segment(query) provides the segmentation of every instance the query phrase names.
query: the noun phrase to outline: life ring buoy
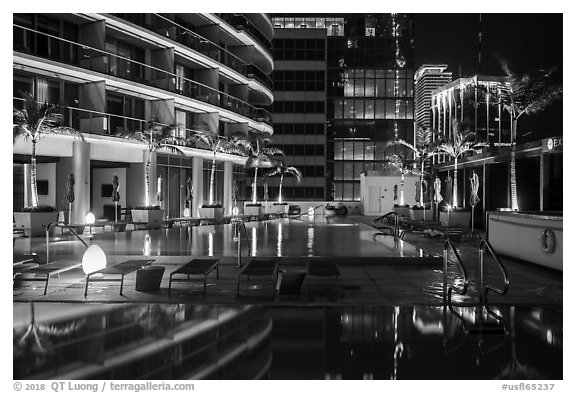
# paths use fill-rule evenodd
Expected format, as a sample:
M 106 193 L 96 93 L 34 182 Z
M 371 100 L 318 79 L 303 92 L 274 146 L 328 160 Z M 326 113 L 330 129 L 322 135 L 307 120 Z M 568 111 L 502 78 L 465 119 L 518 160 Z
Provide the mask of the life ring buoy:
M 548 254 L 554 253 L 556 249 L 556 237 L 553 231 L 552 230 L 547 228 L 542 232 L 540 240 L 541 245 L 541 249 L 543 253 Z

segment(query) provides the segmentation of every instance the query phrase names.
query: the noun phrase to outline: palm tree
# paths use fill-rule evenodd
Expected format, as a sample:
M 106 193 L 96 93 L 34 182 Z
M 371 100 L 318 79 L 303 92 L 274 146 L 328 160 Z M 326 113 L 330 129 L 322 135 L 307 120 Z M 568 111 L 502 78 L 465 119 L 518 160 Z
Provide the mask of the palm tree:
M 216 158 L 217 153 L 225 153 L 242 155 L 244 151 L 236 138 L 220 136 L 209 129 L 201 128 L 197 130 L 194 130 L 191 139 L 199 142 L 213 153 L 210 178 L 209 197 L 209 205 L 214 205 L 214 189 Z
M 414 152 L 415 161 L 420 165 L 420 182 L 421 188 L 419 205 L 424 207 L 424 188 L 425 162 L 434 156 L 439 154 L 438 149 L 438 143 L 434 142 L 432 137 L 435 132 L 430 129 L 419 127 L 416 136 L 416 140 L 415 145 L 401 139 L 396 140 L 390 143 L 390 145 L 395 145 L 397 144 L 402 145 L 410 149 Z
M 402 156 L 396 154 L 392 154 L 385 157 L 385 159 L 388 165 L 392 165 L 398 169 L 401 173 L 400 194 L 400 205 L 403 206 L 404 204 L 404 179 L 406 174 L 412 174 L 419 175 L 420 173 L 417 167 L 417 162 L 414 160 L 409 160 Z
M 511 116 L 512 127 L 511 132 L 511 141 L 512 145 L 511 152 L 510 184 L 511 192 L 511 206 L 514 211 L 519 209 L 516 188 L 516 168 L 515 151 L 517 132 L 517 124 L 520 117 L 524 115 L 528 115 L 543 111 L 546 108 L 562 95 L 562 86 L 551 85 L 550 78 L 556 68 L 541 71 L 534 76 L 526 75 L 521 76 L 512 72 L 505 61 L 501 60 L 501 66 L 508 79 L 498 93 L 499 102 Z
M 487 143 L 474 141 L 475 137 L 475 133 L 471 131 L 455 120 L 453 122 L 453 131 L 449 138 L 447 139 L 441 136 L 439 141 L 438 150 L 440 154 L 446 154 L 454 159 L 454 175 L 453 198 L 452 202 L 454 207 L 458 207 L 457 193 L 458 187 L 458 179 L 457 174 L 458 160 L 464 153 L 472 151 L 479 147 L 488 146 Z
M 249 168 L 254 168 L 254 179 L 252 185 L 252 204 L 257 204 L 257 188 L 258 168 L 271 168 L 274 164 L 275 156 L 280 156 L 284 155 L 283 151 L 277 148 L 267 146 L 271 140 L 263 133 L 251 133 L 249 136 L 249 140 L 240 140 L 240 144 L 243 146 L 248 157 L 245 165 Z
M 84 141 L 83 134 L 71 127 L 66 127 L 61 125 L 63 118 L 62 114 L 58 112 L 58 107 L 50 102 L 38 103 L 30 93 L 24 93 L 24 100 L 23 109 L 13 109 L 13 142 L 15 142 L 17 137 L 21 136 L 26 140 L 30 139 L 32 143 L 31 166 L 31 187 L 32 207 L 38 208 L 37 172 L 36 145 L 41 138 L 48 135 L 61 134 L 78 136 Z
M 268 174 L 268 176 L 274 176 L 279 174 L 280 176 L 279 190 L 278 199 L 278 204 L 282 204 L 282 189 L 284 176 L 288 175 L 296 177 L 297 182 L 301 182 L 302 175 L 300 171 L 296 168 L 292 166 L 286 166 L 283 160 L 277 160 L 276 164 Z
M 144 131 L 133 131 L 126 134 L 118 134 L 118 136 L 146 144 L 149 153 L 145 168 L 145 183 L 146 191 L 145 202 L 146 206 L 150 206 L 151 197 L 150 196 L 150 177 L 149 173 L 150 169 L 152 154 L 155 151 L 162 150 L 179 155 L 185 155 L 181 148 L 183 146 L 187 146 L 188 142 L 186 139 L 172 135 L 173 126 L 163 124 L 153 121 L 148 122 Z

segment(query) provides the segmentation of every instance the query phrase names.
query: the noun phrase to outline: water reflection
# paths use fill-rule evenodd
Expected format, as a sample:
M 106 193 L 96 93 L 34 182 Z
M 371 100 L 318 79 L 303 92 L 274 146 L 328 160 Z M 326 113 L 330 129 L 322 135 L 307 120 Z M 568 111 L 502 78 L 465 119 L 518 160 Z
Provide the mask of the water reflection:
M 502 325 L 490 320 L 490 313 L 480 307 L 469 307 L 452 310 L 445 307 L 425 306 L 403 307 L 277 307 L 186 305 L 178 304 L 120 305 L 18 304 L 14 304 L 14 379 L 184 379 L 188 378 L 235 379 L 492 379 L 562 379 L 562 314 L 554 310 L 538 307 L 501 307 L 488 310 L 501 317 Z

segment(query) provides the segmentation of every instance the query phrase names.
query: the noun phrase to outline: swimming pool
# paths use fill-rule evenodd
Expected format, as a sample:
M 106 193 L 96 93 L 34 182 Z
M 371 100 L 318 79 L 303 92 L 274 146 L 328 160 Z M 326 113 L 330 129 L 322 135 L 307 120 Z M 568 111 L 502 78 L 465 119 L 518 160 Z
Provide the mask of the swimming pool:
M 554 308 L 501 306 L 491 309 L 502 317 L 503 325 L 480 323 L 481 309 L 472 307 L 459 308 L 462 320 L 447 308 L 432 306 L 390 307 L 275 307 L 162 304 L 149 305 L 45 304 L 14 304 L 14 379 L 365 379 L 421 379 L 442 380 L 481 379 L 562 379 L 562 313 Z M 40 338 L 36 342 L 30 333 L 32 311 L 35 315 L 35 328 Z

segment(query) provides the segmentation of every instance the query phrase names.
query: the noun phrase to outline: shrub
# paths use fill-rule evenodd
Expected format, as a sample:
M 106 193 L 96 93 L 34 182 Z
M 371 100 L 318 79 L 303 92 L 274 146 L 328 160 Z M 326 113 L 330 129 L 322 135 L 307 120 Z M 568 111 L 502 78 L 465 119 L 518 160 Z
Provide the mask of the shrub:
M 132 209 L 134 210 L 159 210 L 162 208 L 158 205 L 154 205 L 152 206 L 137 206 Z
M 222 208 L 222 205 L 220 204 L 211 204 L 213 205 L 208 204 L 204 204 L 200 207 L 205 208 Z
M 32 206 L 23 208 L 22 211 L 23 212 L 54 212 L 57 210 L 53 207 L 48 205 L 39 205 L 35 207 Z

